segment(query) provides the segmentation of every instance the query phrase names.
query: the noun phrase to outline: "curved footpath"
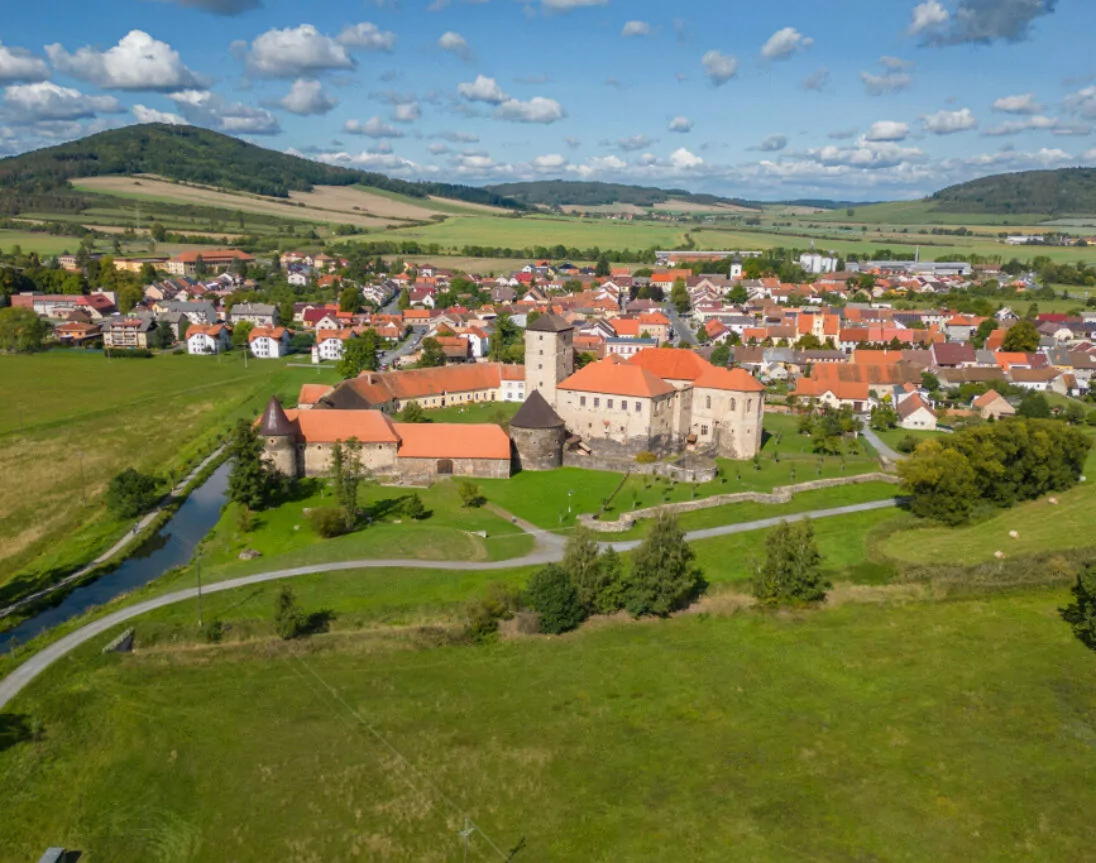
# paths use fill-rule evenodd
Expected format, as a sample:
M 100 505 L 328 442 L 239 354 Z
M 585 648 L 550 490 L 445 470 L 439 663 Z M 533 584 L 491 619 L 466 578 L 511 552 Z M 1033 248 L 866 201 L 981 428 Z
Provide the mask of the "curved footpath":
M 425 561 L 401 559 L 374 559 L 318 564 L 254 574 L 207 585 L 202 588 L 203 594 L 211 594 L 266 582 L 306 575 L 366 568 L 391 568 L 478 571 L 500 570 L 558 562 L 563 556 L 563 539 L 522 522 L 518 522 L 538 539 L 538 550 L 520 558 L 490 562 L 446 561 Z M 198 588 L 189 588 L 167 594 L 121 609 L 89 623 L 42 649 L 0 682 L 0 710 L 49 666 L 81 645 L 116 626 L 153 610 L 197 597 Z M 826 518 L 894 507 L 898 502 L 894 499 L 877 501 L 769 518 L 689 532 L 685 535 L 688 540 L 701 540 L 772 527 L 783 521 Z M 600 544 L 618 551 L 628 551 L 637 547 L 641 540 Z

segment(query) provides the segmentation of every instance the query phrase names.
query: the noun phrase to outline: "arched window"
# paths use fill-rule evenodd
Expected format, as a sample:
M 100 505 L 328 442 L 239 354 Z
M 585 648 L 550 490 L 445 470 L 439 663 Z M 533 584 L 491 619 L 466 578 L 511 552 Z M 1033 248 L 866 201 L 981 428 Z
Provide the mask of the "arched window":
M 440 476 L 449 476 L 453 474 L 453 463 L 451 459 L 439 459 L 436 463 L 436 473 Z

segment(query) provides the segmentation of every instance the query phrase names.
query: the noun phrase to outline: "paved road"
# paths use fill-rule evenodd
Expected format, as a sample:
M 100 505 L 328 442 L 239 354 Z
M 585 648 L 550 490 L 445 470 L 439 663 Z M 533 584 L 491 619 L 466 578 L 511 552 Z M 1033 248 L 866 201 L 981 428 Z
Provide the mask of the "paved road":
M 881 456 L 893 463 L 897 463 L 906 457 L 886 445 L 870 427 L 867 419 L 864 419 L 862 433 L 869 442 Z
M 689 324 L 683 319 L 672 302 L 667 301 L 664 307 L 665 314 L 670 318 L 673 328 L 678 343 L 687 347 L 697 343 L 696 339 Z
M 496 562 L 424 561 L 401 559 L 380 560 L 374 559 L 312 565 L 257 574 L 211 584 L 203 587 L 203 594 L 209 594 L 303 575 L 368 568 L 396 568 L 471 571 L 505 570 L 517 567 L 553 563 L 562 559 L 563 549 L 559 541 L 550 541 L 525 557 Z M 173 592 L 121 609 L 87 624 L 46 647 L 25 662 L 0 682 L 0 711 L 4 708 L 20 691 L 52 664 L 86 642 L 123 623 L 155 609 L 197 598 L 197 588 L 190 588 Z M 896 499 L 878 501 L 770 518 L 690 532 L 686 536 L 690 541 L 736 534 L 775 526 L 780 522 L 834 517 L 896 506 Z M 641 540 L 603 543 L 603 547 L 612 547 L 618 551 L 628 551 L 638 546 Z M 536 530 L 539 541 L 544 531 Z
M 7 607 L 0 610 L 0 619 L 4 618 L 29 604 L 47 596 L 81 579 L 95 568 L 111 558 L 132 543 L 140 532 L 150 524 L 163 510 L 164 506 L 182 494 L 187 486 L 198 474 L 223 453 L 223 445 L 204 460 L 164 498 L 157 507 L 140 518 L 128 532 L 112 546 L 97 557 L 89 564 L 62 580 L 42 590 L 27 596 Z

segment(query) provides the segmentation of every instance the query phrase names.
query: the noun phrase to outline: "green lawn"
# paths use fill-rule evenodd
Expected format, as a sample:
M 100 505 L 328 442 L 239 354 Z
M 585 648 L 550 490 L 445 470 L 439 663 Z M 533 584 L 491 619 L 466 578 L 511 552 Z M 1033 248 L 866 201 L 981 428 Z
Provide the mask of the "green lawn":
M 203 544 L 200 558 L 205 580 L 219 580 L 259 571 L 310 564 L 371 558 L 438 560 L 498 560 L 525 555 L 533 548 L 533 538 L 514 525 L 484 508 L 463 508 L 453 481 L 441 481 L 424 490 L 365 484 L 359 491 L 359 501 L 373 523 L 347 535 L 328 539 L 317 536 L 303 510 L 335 505 L 328 482 L 308 479 L 300 484 L 296 498 L 272 509 L 254 514 L 254 529 L 245 535 L 238 530 L 238 506 L 229 503 L 219 522 Z M 402 516 L 399 509 L 403 499 L 417 492 L 430 515 L 417 522 Z M 259 551 L 263 556 L 251 561 L 239 561 L 239 554 L 246 549 Z M 474 534 L 485 530 L 486 538 Z
M 796 615 L 689 616 L 665 622 L 600 624 L 566 637 L 525 639 L 486 648 L 443 646 L 425 630 L 319 636 L 311 644 L 174 649 L 168 644 L 129 656 L 101 656 L 95 644 L 54 667 L 13 705 L 7 728 L 39 727 L 40 738 L 0 746 L 0 834 L 6 860 L 33 860 L 48 843 L 81 850 L 88 861 L 237 860 L 463 859 L 458 834 L 467 813 L 483 831 L 472 838 L 473 858 L 492 858 L 485 835 L 506 853 L 523 837 L 528 860 L 728 860 L 817 860 L 1081 860 L 1091 858 L 1091 814 L 1096 804 L 1089 754 L 1096 737 L 1096 657 L 1074 640 L 1056 614 L 1064 594 L 1053 590 L 950 603 L 856 604 Z
M 57 350 L 32 356 L 0 356 L 0 398 L 6 409 L 0 413 L 0 473 L 6 480 L 0 488 L 0 594 L 16 595 L 90 560 L 125 530 L 125 524 L 108 517 L 101 499 L 111 477 L 126 467 L 179 477 L 186 465 L 196 463 L 237 417 L 257 415 L 273 391 L 292 404 L 303 381 L 333 381 L 329 372 L 287 368 L 284 361 L 251 361 L 245 370 L 240 354 L 224 355 L 220 363 L 213 358 L 165 355 L 146 360 L 108 360 L 101 354 Z M 88 507 L 83 506 L 82 487 L 86 487 Z
M 938 430 L 930 431 L 907 430 L 899 428 L 895 428 L 884 431 L 875 431 L 879 438 L 887 445 L 893 449 L 897 449 L 898 443 L 908 436 L 912 437 L 919 442 L 927 440 L 945 438 L 950 433 Z
M 425 410 L 424 414 L 431 422 L 444 423 L 492 423 L 499 424 L 509 421 L 521 406 L 520 402 L 475 402 L 463 405 L 451 405 L 447 407 Z
M 17 245 L 25 253 L 36 252 L 40 255 L 58 255 L 63 253 L 77 251 L 81 240 L 77 237 L 56 236 L 42 232 L 24 231 L 5 229 L 0 229 L 0 250 L 9 255 Z

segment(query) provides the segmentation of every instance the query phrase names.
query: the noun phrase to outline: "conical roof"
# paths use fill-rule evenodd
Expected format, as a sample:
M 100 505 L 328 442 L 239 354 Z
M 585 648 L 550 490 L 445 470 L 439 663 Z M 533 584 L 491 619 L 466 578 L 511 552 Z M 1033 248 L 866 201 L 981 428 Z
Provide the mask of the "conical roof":
M 277 397 L 272 395 L 262 415 L 259 427 L 260 436 L 290 436 L 296 434 L 296 427 L 287 417 Z
M 538 390 L 534 390 L 526 399 L 522 406 L 510 421 L 510 428 L 533 429 L 546 429 L 564 426 L 564 421 L 557 414 Z

